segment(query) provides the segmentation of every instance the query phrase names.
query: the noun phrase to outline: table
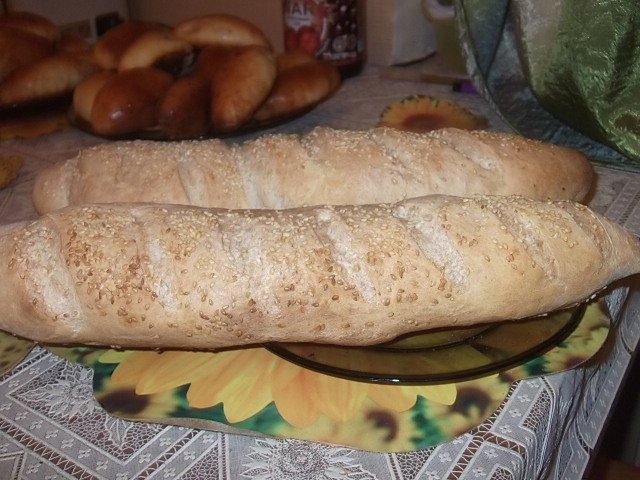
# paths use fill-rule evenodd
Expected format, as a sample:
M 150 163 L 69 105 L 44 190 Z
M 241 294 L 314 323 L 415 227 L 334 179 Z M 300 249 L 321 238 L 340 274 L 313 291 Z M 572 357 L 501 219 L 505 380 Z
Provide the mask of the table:
M 100 478 L 121 480 L 137 478 L 292 479 L 486 479 L 496 480 L 541 478 L 580 479 L 588 469 L 640 339 L 640 295 L 634 281 L 628 280 L 612 289 L 606 299 L 613 320 L 611 334 L 603 350 L 590 363 L 565 372 L 516 382 L 511 386 L 506 399 L 491 416 L 475 428 L 449 442 L 410 453 L 373 453 L 321 443 L 241 435 L 236 433 L 132 422 L 109 416 L 92 396 L 91 370 L 36 347 L 16 367 L 0 379 L 0 478 L 8 479 Z M 360 76 L 347 80 L 337 95 L 305 116 L 270 130 L 300 132 L 318 124 L 341 128 L 370 128 L 388 103 L 415 93 L 453 100 L 488 118 L 490 129 L 507 130 L 499 118 L 476 95 L 452 92 L 452 87 L 386 78 L 379 68 L 367 67 Z M 29 140 L 13 140 L 0 143 L 0 154 L 17 154 L 26 160 L 16 183 L 0 192 L 0 222 L 5 223 L 37 217 L 29 200 L 33 177 L 45 166 L 72 156 L 81 148 L 105 141 L 73 129 Z M 597 186 L 590 205 L 640 235 L 640 175 L 597 166 Z M 254 132 L 228 141 L 240 141 L 259 134 Z

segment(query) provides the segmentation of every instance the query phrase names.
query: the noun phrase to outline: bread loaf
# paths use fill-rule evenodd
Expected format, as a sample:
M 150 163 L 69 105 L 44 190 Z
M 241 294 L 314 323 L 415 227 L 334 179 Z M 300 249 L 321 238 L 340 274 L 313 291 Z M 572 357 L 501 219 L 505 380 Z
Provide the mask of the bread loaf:
M 478 196 L 470 199 L 435 195 L 389 204 L 332 207 L 324 206 L 287 210 L 221 210 L 172 205 L 130 204 L 72 207 L 51 213 L 32 223 L 5 227 L 0 237 L 0 302 L 3 306 L 0 328 L 45 343 L 73 343 L 142 348 L 209 349 L 272 342 L 314 342 L 347 345 L 366 345 L 388 341 L 401 334 L 433 328 L 460 326 L 534 316 L 582 302 L 613 281 L 640 271 L 640 249 L 636 238 L 614 223 L 573 202 L 541 202 L 519 197 Z
M 478 193 L 499 194 L 518 194 L 540 199 L 584 199 L 591 186 L 593 169 L 583 155 L 574 150 L 533 141 L 517 136 L 479 131 L 472 132 L 450 129 L 420 134 L 384 128 L 367 131 L 347 131 L 319 127 L 304 136 L 284 134 L 264 136 L 237 146 L 231 146 L 219 140 L 161 143 L 142 141 L 112 143 L 81 151 L 77 157 L 51 167 L 37 175 L 33 192 L 33 202 L 38 212 L 43 213 L 72 204 L 123 202 L 149 202 L 187 204 L 208 207 L 239 208 L 285 208 L 321 204 L 359 204 L 394 202 L 402 199 L 437 193 L 465 196 Z

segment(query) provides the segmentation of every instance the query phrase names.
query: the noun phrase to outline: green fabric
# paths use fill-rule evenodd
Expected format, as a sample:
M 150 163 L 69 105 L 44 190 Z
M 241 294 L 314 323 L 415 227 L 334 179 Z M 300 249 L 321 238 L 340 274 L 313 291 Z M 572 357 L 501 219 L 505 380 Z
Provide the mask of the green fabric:
M 636 169 L 640 169 L 640 10 L 636 0 L 471 0 L 458 0 L 456 4 L 459 30 L 469 72 L 477 88 L 515 129 L 525 135 L 581 149 L 595 161 Z

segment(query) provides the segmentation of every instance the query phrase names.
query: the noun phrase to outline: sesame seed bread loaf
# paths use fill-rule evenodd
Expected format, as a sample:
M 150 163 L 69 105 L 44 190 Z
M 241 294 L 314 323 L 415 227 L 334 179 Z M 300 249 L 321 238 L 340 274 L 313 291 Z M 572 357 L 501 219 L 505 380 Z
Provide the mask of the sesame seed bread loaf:
M 585 198 L 592 184 L 593 169 L 582 154 L 574 150 L 506 134 L 448 129 L 422 134 L 383 128 L 360 132 L 319 127 L 304 135 L 284 134 L 266 135 L 239 145 L 229 145 L 220 140 L 190 141 L 171 143 L 143 141 L 115 142 L 83 150 L 77 157 L 51 167 L 36 178 L 32 199 L 37 211 L 43 213 L 72 204 L 124 202 L 154 202 L 226 208 L 290 208 L 310 205 L 388 203 L 430 194 L 446 194 L 468 196 L 474 194 L 521 195 L 539 199 L 567 199 L 579 201 Z
M 6 227 L 0 236 L 1 329 L 45 343 L 73 343 L 130 347 L 209 349 L 272 342 L 315 342 L 348 345 L 378 344 L 408 332 L 529 317 L 572 305 L 591 296 L 613 281 L 640 271 L 640 249 L 637 240 L 620 226 L 570 201 L 542 202 L 520 197 L 479 196 L 467 199 L 435 195 L 389 204 L 357 206 L 323 206 L 284 210 L 225 210 L 173 205 L 123 204 L 70 207 L 44 216 L 32 223 Z

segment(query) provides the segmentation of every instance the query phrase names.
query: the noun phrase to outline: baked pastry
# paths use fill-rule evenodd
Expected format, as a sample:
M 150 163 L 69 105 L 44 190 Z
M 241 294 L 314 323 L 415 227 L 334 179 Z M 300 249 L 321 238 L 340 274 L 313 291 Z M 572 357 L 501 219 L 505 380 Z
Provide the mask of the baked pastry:
M 90 128 L 91 117 L 91 113 L 96 96 L 98 92 L 107 81 L 117 74 L 111 70 L 99 70 L 85 77 L 74 89 L 72 102 L 74 115 L 86 128 Z
M 224 14 L 209 14 L 188 19 L 179 23 L 174 29 L 175 35 L 195 46 L 202 47 L 209 45 L 238 47 L 239 46 L 256 45 L 271 49 L 270 43 L 264 33 L 257 27 L 251 23 L 236 16 Z
M 128 20 L 112 28 L 99 37 L 94 46 L 93 52 L 96 63 L 103 69 L 117 69 L 121 58 L 127 48 L 139 37 L 150 30 L 166 29 L 169 27 L 153 22 L 138 21 Z
M 151 30 L 141 35 L 128 46 L 122 55 L 118 64 L 119 71 L 143 67 L 155 67 L 163 69 L 175 75 L 177 75 L 185 71 L 192 56 L 193 48 L 191 44 L 179 38 L 170 30 Z
M 61 35 L 59 28 L 55 24 L 45 17 L 41 15 L 29 12 L 21 11 L 0 13 L 0 28 L 5 27 L 30 33 L 45 39 L 52 44 L 58 41 Z
M 158 106 L 165 93 L 173 82 L 173 77 L 165 71 L 152 67 L 132 69 L 120 72 L 106 80 L 104 84 L 96 93 L 91 110 L 90 121 L 91 127 L 97 134 L 109 137 L 115 137 L 129 134 L 156 126 L 158 121 Z
M 637 239 L 618 225 L 574 202 L 542 202 L 520 197 L 479 196 L 472 199 L 433 195 L 392 204 L 336 207 L 321 206 L 290 210 L 234 211 L 171 205 L 89 205 L 60 210 L 29 223 L 1 227 L 0 233 L 1 329 L 41 342 L 90 344 L 130 348 L 213 349 L 273 342 L 313 342 L 346 345 L 366 345 L 384 342 L 403 334 L 429 329 L 504 321 L 539 315 L 584 301 L 615 280 L 640 272 L 640 248 Z
M 54 50 L 54 44 L 47 39 L 30 33 L 0 26 L 0 83 L 14 70 L 22 66 L 36 61 L 53 54 Z
M 266 99 L 273 86 L 276 76 L 275 56 L 271 50 L 262 46 L 251 45 L 243 47 L 226 47 L 210 46 L 203 49 L 198 57 L 196 65 L 196 72 L 210 81 L 211 97 L 210 111 L 212 127 L 217 132 L 232 132 L 250 120 L 257 109 Z
M 325 100 L 337 90 L 341 82 L 340 72 L 333 64 L 326 62 L 314 61 L 287 66 L 279 71 L 269 95 L 254 115 L 254 119 L 259 123 L 270 122 L 298 114 L 312 107 Z
M 210 84 L 203 78 L 197 75 L 190 75 L 179 78 L 169 87 L 160 103 L 158 113 L 158 126 L 166 135 L 168 139 L 174 140 L 194 138 L 206 135 L 209 131 L 210 125 Z
M 33 192 L 33 202 L 37 212 L 44 213 L 72 204 L 124 202 L 149 202 L 187 204 L 209 207 L 270 209 L 322 204 L 360 204 L 394 202 L 407 198 L 439 193 L 467 196 L 474 194 L 519 194 L 539 199 L 585 199 L 592 185 L 593 169 L 585 157 L 575 150 L 507 134 L 449 129 L 421 134 L 380 127 L 369 131 L 348 131 L 319 127 L 302 136 L 290 134 L 265 135 L 242 144 L 232 145 L 216 140 L 169 143 L 144 141 L 109 143 L 84 150 L 76 157 L 50 167 L 36 176 Z
M 96 67 L 94 63 L 86 58 L 61 53 L 46 57 L 15 69 L 0 84 L 0 108 L 7 108 L 26 105 L 59 98 L 67 95 L 71 95 L 76 85 L 85 77 L 94 71 Z

